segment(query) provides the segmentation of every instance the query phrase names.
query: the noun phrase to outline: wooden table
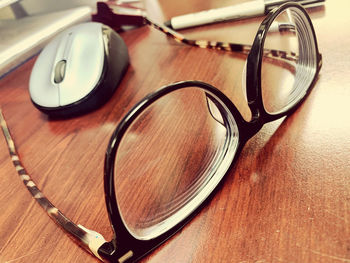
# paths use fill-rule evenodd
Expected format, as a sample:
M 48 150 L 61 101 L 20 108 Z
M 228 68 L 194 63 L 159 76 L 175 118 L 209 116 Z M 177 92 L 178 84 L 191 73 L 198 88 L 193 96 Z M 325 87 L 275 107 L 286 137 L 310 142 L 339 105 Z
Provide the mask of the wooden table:
M 221 188 L 200 213 L 176 235 L 145 258 L 141 262 L 350 262 L 350 56 L 350 21 L 348 0 L 327 1 L 324 8 L 310 12 L 316 32 L 320 51 L 323 55 L 323 67 L 313 91 L 297 111 L 285 119 L 268 124 L 254 137 L 249 141 L 243 150 L 236 166 L 230 173 Z M 126 75 L 113 97 L 100 109 L 87 115 L 66 120 L 51 120 L 32 105 L 28 91 L 28 82 L 35 57 L 0 80 L 0 105 L 6 117 L 24 164 L 36 183 L 56 206 L 75 222 L 100 232 L 109 240 L 112 236 L 104 200 L 103 181 L 103 167 L 104 155 L 110 135 L 123 116 L 133 105 L 147 94 L 166 84 L 176 81 L 194 79 L 207 82 L 219 88 L 237 105 L 244 105 L 244 98 L 241 91 L 241 79 L 244 62 L 232 54 L 186 46 L 176 42 L 150 27 L 144 26 L 121 34 L 129 49 L 131 64 Z M 45 213 L 29 194 L 18 177 L 9 157 L 5 140 L 0 135 L 0 209 L 0 262 L 98 262 L 95 258 L 76 245 Z M 249 25 L 260 19 L 250 19 L 243 22 L 230 22 L 182 31 L 187 37 L 215 40 L 251 43 L 257 28 Z M 150 16 L 162 22 L 178 14 L 241 2 L 236 0 L 220 2 L 192 0 L 172 1 L 145 1 Z M 245 112 L 244 106 L 239 106 L 240 111 Z

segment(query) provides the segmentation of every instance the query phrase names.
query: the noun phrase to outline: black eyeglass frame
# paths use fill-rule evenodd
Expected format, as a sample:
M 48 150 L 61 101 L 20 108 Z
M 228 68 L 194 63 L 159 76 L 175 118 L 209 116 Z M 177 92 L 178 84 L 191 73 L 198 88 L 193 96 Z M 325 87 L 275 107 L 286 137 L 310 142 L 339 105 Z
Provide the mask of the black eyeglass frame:
M 106 203 L 110 221 L 115 235 L 112 241 L 104 244 L 98 249 L 98 253 L 104 258 L 112 262 L 134 262 L 157 247 L 168 239 L 186 224 L 194 215 L 198 213 L 217 190 L 218 186 L 216 188 L 205 201 L 182 221 L 166 232 L 155 238 L 150 240 L 141 240 L 134 237 L 128 230 L 124 223 L 117 204 L 114 185 L 114 164 L 118 146 L 131 123 L 141 114 L 143 110 L 162 97 L 174 91 L 185 88 L 192 87 L 197 87 L 201 89 L 205 92 L 213 95 L 218 98 L 218 103 L 223 103 L 229 110 L 236 122 L 239 132 L 239 140 L 236 153 L 232 162 L 229 170 L 233 167 L 245 143 L 259 131 L 265 123 L 273 121 L 290 114 L 297 108 L 308 95 L 314 85 L 322 65 L 322 57 L 319 52 L 315 32 L 310 18 L 305 10 L 301 5 L 294 3 L 287 3 L 271 11 L 261 24 L 259 28 L 250 51 L 247 58 L 247 68 L 246 89 L 248 104 L 252 114 L 252 118 L 250 122 L 245 121 L 236 107 L 228 97 L 219 90 L 209 84 L 198 81 L 185 81 L 176 83 L 166 86 L 155 92 L 150 94 L 133 107 L 122 120 L 112 135 L 105 157 L 104 181 Z M 299 9 L 304 15 L 311 29 L 311 37 L 315 46 L 316 58 L 316 70 L 312 80 L 304 96 L 294 105 L 285 111 L 277 114 L 269 114 L 264 107 L 261 88 L 261 72 L 265 38 L 272 23 L 281 12 L 291 7 Z M 218 184 L 221 185 L 223 180 Z
M 133 262 L 152 250 L 165 241 L 188 222 L 207 202 L 223 182 L 223 178 L 234 165 L 235 161 L 246 142 L 266 123 L 292 113 L 308 95 L 316 80 L 322 64 L 322 59 L 318 49 L 314 30 L 310 19 L 304 9 L 296 4 L 285 4 L 271 13 L 263 22 L 260 27 L 252 48 L 248 46 L 216 42 L 217 46 L 208 41 L 204 47 L 209 48 L 218 47 L 216 48 L 237 47 L 249 48 L 246 75 L 248 75 L 246 88 L 248 103 L 252 113 L 251 121 L 245 121 L 231 101 L 220 91 L 209 84 L 197 81 L 185 81 L 169 85 L 149 95 L 134 107 L 124 118 L 118 126 L 113 135 L 106 154 L 105 165 L 105 197 L 110 221 L 115 235 L 112 241 L 106 242 L 100 234 L 81 225 L 77 225 L 68 218 L 48 200 L 36 185 L 24 167 L 20 159 L 5 119 L 0 108 L 0 124 L 8 146 L 10 156 L 19 177 L 37 202 L 41 205 L 48 215 L 84 248 L 102 260 L 101 257 L 112 262 Z M 229 164 L 225 166 L 225 172 L 220 171 L 219 176 L 214 175 L 216 180 L 206 192 L 205 197 L 199 202 L 195 202 L 195 208 L 180 221 L 177 225 L 161 230 L 159 236 L 154 235 L 150 240 L 141 240 L 134 237 L 124 224 L 120 213 L 114 192 L 114 183 L 113 166 L 118 144 L 121 140 L 126 130 L 135 118 L 145 109 L 158 99 L 173 91 L 190 87 L 195 87 L 204 91 L 207 96 L 207 103 L 209 111 L 213 118 L 227 128 L 224 159 L 219 159 L 219 162 L 230 160 Z M 276 16 L 289 7 L 296 8 L 303 14 L 303 22 L 307 21 L 309 28 L 307 41 L 313 44 L 314 63 L 312 63 L 312 78 L 308 78 L 307 87 L 296 100 L 293 96 L 293 106 L 288 105 L 275 114 L 269 114 L 264 108 L 261 90 L 261 68 L 263 53 L 262 49 L 269 27 Z M 279 50 L 263 50 L 270 55 L 284 59 L 285 52 L 279 57 Z M 211 108 L 209 101 L 213 102 L 221 114 L 221 118 L 217 118 Z M 233 144 L 228 143 L 228 138 L 238 138 L 233 151 L 228 150 Z M 201 46 L 203 42 L 193 41 L 191 45 Z M 181 39 L 181 35 L 170 35 L 177 39 Z M 248 50 L 239 48 L 238 52 Z M 179 42 L 186 43 L 185 39 Z M 295 57 L 291 56 L 292 62 Z M 165 32 L 164 28 L 159 28 Z

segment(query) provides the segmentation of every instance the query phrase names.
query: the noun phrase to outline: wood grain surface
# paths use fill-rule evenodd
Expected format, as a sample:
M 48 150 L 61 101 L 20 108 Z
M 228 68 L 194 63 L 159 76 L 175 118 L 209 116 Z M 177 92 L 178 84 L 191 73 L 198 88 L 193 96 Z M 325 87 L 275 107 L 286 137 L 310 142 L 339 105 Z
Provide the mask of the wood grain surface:
M 260 132 L 247 143 L 234 167 L 217 193 L 197 216 L 177 234 L 142 260 L 144 262 L 350 262 L 350 57 L 350 21 L 348 0 L 327 1 L 324 7 L 309 11 L 318 39 L 319 49 L 323 56 L 323 67 L 314 89 L 304 103 L 291 116 L 266 125 Z M 8 123 L 24 165 L 38 186 L 54 204 L 73 221 L 103 234 L 110 241 L 112 234 L 104 201 L 103 178 L 104 154 L 111 134 L 120 120 L 132 106 L 150 92 L 175 81 L 195 79 L 207 82 L 218 88 L 230 98 L 248 120 L 249 114 L 241 87 L 244 57 L 236 54 L 185 46 L 176 42 L 150 27 L 145 26 L 120 33 L 129 48 L 131 64 L 117 91 L 103 107 L 87 115 L 65 120 L 53 120 L 37 110 L 30 101 L 28 83 L 35 57 L 0 80 L 0 105 Z M 9 157 L 5 140 L 0 135 L 0 262 L 99 262 L 95 258 L 78 246 L 51 220 L 34 200 L 19 179 Z M 181 31 L 190 38 L 229 41 L 250 44 L 254 37 L 260 18 L 237 22 L 229 22 Z M 149 15 L 160 22 L 179 14 L 242 2 L 238 0 L 216 1 L 149 1 L 144 2 Z

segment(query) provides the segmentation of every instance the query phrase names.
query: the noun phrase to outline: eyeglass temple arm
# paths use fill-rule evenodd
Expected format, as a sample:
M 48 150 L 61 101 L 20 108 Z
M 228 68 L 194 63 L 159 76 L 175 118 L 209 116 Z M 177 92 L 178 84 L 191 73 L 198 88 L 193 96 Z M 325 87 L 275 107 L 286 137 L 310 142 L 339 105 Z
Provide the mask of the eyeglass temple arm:
M 0 123 L 4 136 L 6 140 L 10 156 L 11 156 L 12 162 L 20 178 L 26 187 L 33 197 L 40 205 L 46 212 L 51 218 L 51 219 L 67 232 L 77 243 L 83 247 L 88 251 L 93 254 L 101 260 L 104 261 L 97 252 L 100 247 L 106 242 L 102 235 L 94 231 L 87 229 L 81 225 L 77 225 L 68 218 L 58 209 L 54 206 L 40 190 L 33 181 L 22 164 L 18 154 L 13 140 L 2 112 L 0 107 Z
M 119 5 L 111 1 L 106 2 L 97 2 L 97 13 L 92 15 L 92 20 L 106 24 L 117 30 L 121 28 L 121 26 L 126 25 L 141 26 L 146 24 L 164 33 L 169 37 L 174 39 L 175 41 L 183 43 L 187 45 L 203 48 L 221 50 L 225 51 L 242 53 L 248 55 L 251 49 L 251 45 L 247 45 L 227 42 L 200 40 L 192 40 L 188 39 L 183 35 L 169 28 L 154 21 L 145 15 L 145 12 L 139 9 L 133 8 L 129 8 L 130 12 L 118 13 L 114 13 L 112 7 L 114 6 L 118 7 Z M 268 56 L 282 59 L 296 61 L 294 54 L 283 51 L 275 50 L 266 50 L 263 54 Z
M 168 36 L 174 39 L 175 41 L 183 43 L 187 45 L 194 46 L 201 48 L 213 49 L 226 51 L 233 52 L 238 52 L 243 54 L 248 55 L 251 49 L 251 45 L 239 44 L 235 43 L 215 41 L 201 40 L 191 40 L 186 38 L 181 34 L 167 27 L 154 22 L 148 18 L 144 16 L 145 23 L 160 31 L 164 33 Z M 270 49 L 264 49 L 264 56 L 291 61 L 296 61 L 297 57 L 294 52 L 290 52 L 278 50 Z
M 164 33 L 168 36 L 174 39 L 175 41 L 180 42 L 185 44 L 202 48 L 222 50 L 227 51 L 236 52 L 240 52 L 246 54 L 248 54 L 252 46 L 248 45 L 238 44 L 234 43 L 214 41 L 200 40 L 192 40 L 188 39 L 183 35 L 165 26 L 159 24 L 153 21 L 149 18 L 144 16 L 144 20 L 146 24 Z

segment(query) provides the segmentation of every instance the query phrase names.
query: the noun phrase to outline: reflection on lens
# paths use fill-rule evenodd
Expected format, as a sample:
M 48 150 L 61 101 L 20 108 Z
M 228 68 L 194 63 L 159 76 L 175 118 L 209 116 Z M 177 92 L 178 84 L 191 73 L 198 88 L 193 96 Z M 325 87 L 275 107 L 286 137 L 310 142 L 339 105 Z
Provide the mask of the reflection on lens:
M 170 93 L 157 100 L 141 113 L 128 129 L 118 149 L 115 165 L 115 184 L 118 206 L 125 225 L 133 236 L 139 239 L 151 239 L 163 233 L 181 221 L 202 203 L 220 181 L 230 166 L 234 157 L 238 143 L 238 129 L 231 113 L 215 99 L 215 97 L 198 88 L 184 88 Z
M 289 7 L 278 15 L 269 28 L 264 45 L 264 54 L 262 66 L 261 83 L 263 102 L 266 111 L 271 114 L 275 114 L 286 111 L 293 106 L 303 98 L 315 75 L 317 66 L 316 49 L 311 27 L 302 11 L 293 7 Z

